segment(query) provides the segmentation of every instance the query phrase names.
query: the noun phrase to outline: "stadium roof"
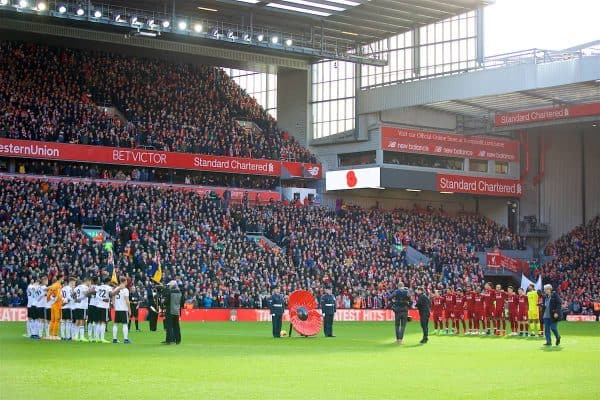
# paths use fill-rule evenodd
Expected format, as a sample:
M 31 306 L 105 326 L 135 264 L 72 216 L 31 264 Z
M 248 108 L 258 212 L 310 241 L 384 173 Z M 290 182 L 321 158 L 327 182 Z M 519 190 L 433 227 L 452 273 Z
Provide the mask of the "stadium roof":
M 190 16 L 232 24 L 246 25 L 251 21 L 256 28 L 270 27 L 272 31 L 293 32 L 306 35 L 312 32 L 316 38 L 321 36 L 321 29 L 325 38 L 363 45 L 407 31 L 417 27 L 443 20 L 478 8 L 493 3 L 493 0 L 186 0 L 176 2 L 176 15 Z M 111 4 L 140 9 L 164 12 L 172 12 L 171 3 L 163 0 L 110 0 Z
M 591 102 L 600 102 L 600 82 L 596 81 L 584 82 L 560 86 L 527 90 L 489 96 L 485 96 L 463 100 L 457 100 L 445 101 L 427 104 L 428 107 L 457 114 L 469 116 L 483 116 L 495 112 L 507 112 L 521 110 L 532 109 Z

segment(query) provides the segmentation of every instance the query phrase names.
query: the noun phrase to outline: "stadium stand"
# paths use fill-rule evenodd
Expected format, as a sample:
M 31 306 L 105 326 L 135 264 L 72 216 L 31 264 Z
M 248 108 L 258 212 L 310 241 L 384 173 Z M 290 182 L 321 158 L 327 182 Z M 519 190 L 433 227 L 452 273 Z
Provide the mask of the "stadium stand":
M 400 278 L 410 286 L 464 285 L 467 279 L 472 283 L 482 282 L 483 272 L 472 252 L 491 245 L 504 246 L 519 242 L 516 238 L 511 238 L 506 229 L 482 217 L 474 215 L 449 216 L 426 210 L 398 210 L 391 212 L 344 207 L 336 211 L 318 207 L 302 207 L 279 204 L 251 207 L 241 204 L 226 206 L 219 200 L 190 191 L 83 182 L 62 182 L 4 177 L 0 182 L 0 214 L 2 282 L 0 289 L 2 303 L 21 304 L 26 281 L 33 273 L 52 275 L 61 272 L 77 276 L 100 274 L 108 270 L 110 257 L 105 245 L 85 235 L 81 229 L 83 225 L 101 225 L 111 238 L 115 264 L 121 273 L 129 275 L 135 284 L 144 287 L 150 283 L 149 272 L 159 256 L 165 277 L 178 278 L 184 286 L 188 302 L 198 307 L 263 307 L 265 297 L 273 284 L 280 285 L 285 294 L 302 287 L 321 293 L 324 284 L 334 284 L 340 307 L 379 308 L 385 305 L 385 294 L 390 284 Z M 432 265 L 409 265 L 400 245 L 412 245 L 432 256 Z M 248 233 L 261 233 L 281 247 L 270 247 L 248 239 Z
M 141 147 L 169 151 L 308 162 L 316 162 L 315 157 L 292 137 L 278 128 L 275 120 L 219 68 L 172 63 L 83 50 L 49 47 L 32 43 L 5 42 L 0 42 L 0 107 L 4 111 L 0 121 L 0 137 L 19 139 L 133 148 Z M 248 132 L 235 122 L 235 118 L 253 121 L 261 130 Z M 125 116 L 125 121 L 106 112 L 101 106 L 114 106 Z
M 600 300 L 600 277 L 598 271 L 600 271 L 600 216 L 596 216 L 585 225 L 578 226 L 547 247 L 546 254 L 555 256 L 554 260 L 550 261 L 535 272 L 542 275 L 545 282 L 547 281 L 556 287 L 566 307 L 572 314 L 594 314 L 593 302 Z

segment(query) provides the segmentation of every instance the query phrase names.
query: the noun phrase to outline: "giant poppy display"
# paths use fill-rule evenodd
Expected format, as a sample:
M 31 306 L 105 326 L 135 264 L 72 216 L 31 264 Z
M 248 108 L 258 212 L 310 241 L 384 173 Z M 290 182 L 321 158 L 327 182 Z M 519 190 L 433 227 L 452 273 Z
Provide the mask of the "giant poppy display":
M 317 309 L 317 303 L 313 295 L 309 291 L 303 290 L 297 290 L 290 294 L 288 302 L 290 321 L 294 330 L 303 336 L 314 336 L 321 330 L 322 320 L 321 315 Z

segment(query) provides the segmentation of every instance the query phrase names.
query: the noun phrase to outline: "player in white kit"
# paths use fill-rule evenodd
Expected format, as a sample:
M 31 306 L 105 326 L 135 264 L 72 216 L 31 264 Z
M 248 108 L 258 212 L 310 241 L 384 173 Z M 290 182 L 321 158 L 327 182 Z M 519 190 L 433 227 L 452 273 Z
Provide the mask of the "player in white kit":
M 76 279 L 73 277 L 71 277 L 61 290 L 62 298 L 62 314 L 60 326 L 60 336 L 61 340 L 72 340 L 73 322 L 73 308 L 75 303 L 73 298 L 75 286 Z
M 36 291 L 39 285 L 39 282 L 36 275 L 31 281 L 27 288 L 27 313 L 26 332 L 25 337 L 33 338 L 35 339 L 37 335 L 37 332 L 34 327 L 37 316 L 37 306 Z
M 76 287 L 73 292 L 73 299 L 74 303 L 73 314 L 73 318 L 75 321 L 75 327 L 72 336 L 75 341 L 87 342 L 88 341 L 85 337 L 85 323 L 87 318 L 88 304 L 88 299 L 91 294 L 89 284 L 90 286 L 90 278 L 86 277 L 83 282 Z
M 131 314 L 131 308 L 129 298 L 129 291 L 126 286 L 128 280 L 124 277 L 120 277 L 120 285 L 113 290 L 111 295 L 115 312 L 113 327 L 113 338 L 112 343 L 118 343 L 118 324 L 121 324 L 124 339 L 123 344 L 130 344 L 128 337 L 129 328 L 128 327 L 129 317 Z
M 110 303 L 111 295 L 113 291 L 113 287 L 109 285 L 111 281 L 111 277 L 106 277 L 104 283 L 96 288 L 95 300 L 96 298 L 97 315 L 95 337 L 96 341 L 102 343 L 111 343 L 105 339 L 106 325 L 110 318 Z

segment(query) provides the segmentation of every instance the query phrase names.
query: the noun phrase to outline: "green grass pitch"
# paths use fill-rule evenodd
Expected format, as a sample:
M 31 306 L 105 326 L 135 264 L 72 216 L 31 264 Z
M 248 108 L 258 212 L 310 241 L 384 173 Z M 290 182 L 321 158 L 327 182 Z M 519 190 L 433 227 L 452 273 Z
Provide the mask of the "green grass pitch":
M 159 345 L 164 332 L 149 332 L 144 322 L 143 332 L 130 334 L 133 345 L 124 345 L 39 341 L 23 338 L 24 323 L 0 323 L 0 400 L 126 399 L 130 400 L 153 399 L 237 399 L 416 399 L 600 399 L 600 323 L 562 323 L 558 326 L 564 339 L 560 347 L 544 348 L 542 339 L 432 336 L 428 344 L 419 346 L 420 330 L 416 322 L 410 323 L 404 345 L 393 344 L 393 323 L 336 323 L 333 328 L 337 338 L 270 338 L 270 323 L 182 323 L 183 344 L 176 346 Z

